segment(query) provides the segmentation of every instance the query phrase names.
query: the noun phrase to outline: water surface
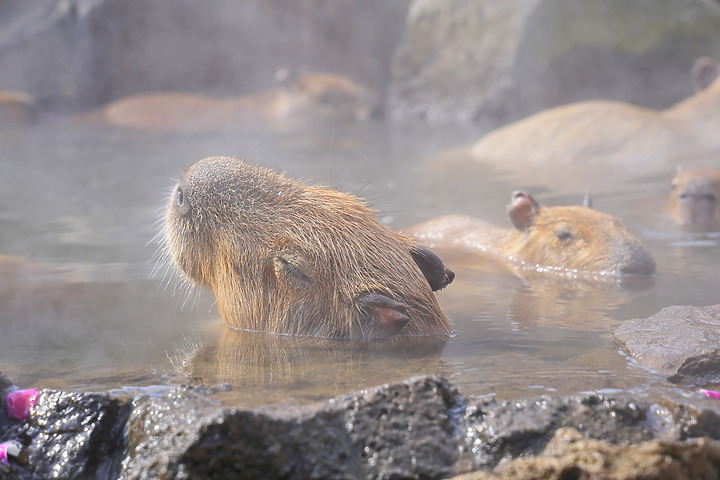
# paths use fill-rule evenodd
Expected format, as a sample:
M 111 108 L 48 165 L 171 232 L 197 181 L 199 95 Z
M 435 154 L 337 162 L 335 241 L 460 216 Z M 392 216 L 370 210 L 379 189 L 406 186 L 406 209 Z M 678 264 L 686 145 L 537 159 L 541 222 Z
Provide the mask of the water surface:
M 252 406 L 269 403 L 305 403 L 423 373 L 442 373 L 470 396 L 526 397 L 542 393 L 572 393 L 582 391 L 656 393 L 670 389 L 691 394 L 691 390 L 666 385 L 660 378 L 636 368 L 609 340 L 609 334 L 624 319 L 650 316 L 665 306 L 717 304 L 720 279 L 719 233 L 684 233 L 664 219 L 662 209 L 672 173 L 648 165 L 648 175 L 638 179 L 575 179 L 596 192 L 594 207 L 622 218 L 647 244 L 658 264 L 658 275 L 654 280 L 623 285 L 537 278 L 518 279 L 498 271 L 484 271 L 463 253 L 439 252 L 457 275 L 456 282 L 437 296 L 456 327 L 456 335 L 442 348 L 378 349 L 238 333 L 223 326 L 209 293 L 185 288 L 170 271 L 156 264 L 158 221 L 174 181 L 185 167 L 204 156 L 224 154 L 245 157 L 315 183 L 331 186 L 368 199 L 383 222 L 397 230 L 444 213 L 466 213 L 508 226 L 504 207 L 514 189 L 528 188 L 546 205 L 579 203 L 584 192 L 533 184 L 532 179 L 503 179 L 484 166 L 437 168 L 424 162 L 437 152 L 473 141 L 481 134 L 471 129 L 375 125 L 343 128 L 310 134 L 284 135 L 233 132 L 185 135 L 153 134 L 55 124 L 0 132 L 0 252 L 7 267 L 0 269 L 0 369 L 22 386 L 96 390 L 136 386 L 227 383 L 234 387 L 223 399 L 234 405 Z

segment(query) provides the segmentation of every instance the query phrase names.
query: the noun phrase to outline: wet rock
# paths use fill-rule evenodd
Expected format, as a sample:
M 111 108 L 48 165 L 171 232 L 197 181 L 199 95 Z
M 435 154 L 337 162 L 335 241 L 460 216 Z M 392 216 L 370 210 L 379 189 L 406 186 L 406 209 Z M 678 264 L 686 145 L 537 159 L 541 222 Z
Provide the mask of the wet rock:
M 0 437 L 3 441 L 14 440 L 25 446 L 22 464 L 12 464 L 0 469 L 0 478 L 115 478 L 119 469 L 124 440 L 123 430 L 130 407 L 126 402 L 111 399 L 107 394 L 93 393 L 72 393 L 42 389 L 28 419 L 22 422 L 11 419 L 4 410 L 0 416 Z M 6 390 L 15 388 L 5 382 Z M 8 379 L 0 376 L 0 382 Z
M 687 406 L 666 399 L 655 403 L 643 400 L 595 395 L 560 397 L 545 396 L 521 401 L 486 400 L 467 402 L 448 381 L 436 376 L 424 376 L 339 397 L 316 405 L 297 407 L 277 406 L 248 410 L 223 407 L 211 395 L 212 389 L 159 387 L 128 389 L 103 394 L 71 393 L 43 390 L 27 422 L 12 422 L 0 413 L 0 432 L 4 440 L 18 440 L 28 446 L 27 464 L 0 468 L 0 478 L 96 478 L 100 479 L 239 478 L 438 479 L 469 471 L 481 471 L 468 478 L 713 478 L 720 473 L 719 451 L 720 421 L 717 402 L 700 396 Z
M 648 441 L 635 445 L 618 445 L 606 441 L 587 439 L 574 429 L 559 429 L 539 456 L 528 458 L 522 458 L 505 463 L 491 472 L 475 472 L 454 477 L 453 480 L 591 480 L 647 480 L 654 479 L 675 480 L 716 479 L 720 474 L 720 442 L 705 439 L 683 442 Z
M 431 375 L 335 399 L 315 407 L 290 411 L 271 409 L 249 410 L 224 409 L 213 412 L 203 397 L 180 392 L 139 402 L 130 420 L 130 453 L 123 465 L 123 475 L 129 478 L 334 478 L 342 479 L 377 478 L 439 478 L 448 474 L 456 458 L 455 429 L 452 413 L 462 405 L 454 387 L 444 380 Z
M 684 385 L 706 385 L 720 382 L 720 305 L 703 307 L 681 306 L 667 307 L 649 318 L 627 320 L 613 334 L 613 339 L 642 367 L 665 376 L 669 381 Z
M 28 464 L 32 471 L 45 478 L 113 478 L 119 470 L 119 454 L 123 449 L 124 441 L 123 428 L 130 409 L 129 405 L 109 398 L 106 394 L 92 393 L 72 393 L 49 390 L 42 390 L 23 433 L 33 439 L 29 447 Z
M 511 121 L 556 105 L 582 100 L 603 98 L 621 100 L 655 108 L 664 108 L 692 94 L 689 73 L 695 60 L 702 56 L 720 54 L 720 6 L 713 1 L 684 3 L 671 0 L 657 0 L 649 10 L 644 0 L 613 0 L 601 2 L 590 0 L 475 0 L 415 0 L 410 9 L 404 38 L 395 55 L 389 110 L 394 117 L 421 117 L 433 120 L 487 121 L 492 124 Z

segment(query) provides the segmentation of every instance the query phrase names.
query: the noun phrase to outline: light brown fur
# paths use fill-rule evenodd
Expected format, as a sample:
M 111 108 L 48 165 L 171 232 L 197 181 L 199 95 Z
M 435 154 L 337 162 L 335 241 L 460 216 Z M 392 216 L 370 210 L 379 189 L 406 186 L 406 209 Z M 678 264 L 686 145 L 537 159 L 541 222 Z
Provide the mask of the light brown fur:
M 541 207 L 525 192 L 515 192 L 509 210 L 511 218 L 519 229 L 513 230 L 501 228 L 484 221 L 467 216 L 451 215 L 440 217 L 411 228 L 405 231 L 432 247 L 458 247 L 475 251 L 522 269 L 532 269 L 542 272 L 563 275 L 587 272 L 598 275 L 651 275 L 655 273 L 655 263 L 644 245 L 615 217 L 585 207 L 571 206 Z
M 215 294 L 219 311 L 227 324 L 243 329 L 306 336 L 353 338 L 369 338 L 399 335 L 414 336 L 446 336 L 452 331 L 429 286 L 436 273 L 426 273 L 411 252 L 417 248 L 410 238 L 393 232 L 378 222 L 371 210 L 353 196 L 323 188 L 309 186 L 267 169 L 228 157 L 212 157 L 197 162 L 182 175 L 168 206 L 166 232 L 169 253 L 180 268 L 195 283 L 209 287 Z M 448 274 L 435 256 L 432 265 Z M 441 288 L 452 280 L 452 275 L 434 288 Z
M 35 99 L 30 95 L 23 92 L 15 91 L 0 91 L 0 127 L 7 127 L 24 126 L 32 123 L 36 120 L 35 103 Z
M 667 204 L 667 210 L 670 218 L 678 224 L 688 228 L 711 229 L 720 227 L 720 170 L 701 168 L 678 173 L 672 181 L 672 189 Z
M 531 168 L 533 172 L 553 166 L 558 167 L 576 165 L 598 169 L 611 167 L 616 175 L 620 171 L 632 174 L 644 174 L 650 164 L 657 166 L 674 162 L 685 155 L 715 150 L 720 148 L 720 83 L 717 77 L 718 65 L 702 58 L 694 73 L 694 78 L 699 88 L 705 87 L 689 98 L 664 111 L 658 111 L 614 101 L 590 101 L 570 104 L 547 110 L 489 133 L 473 146 L 472 154 L 475 159 L 493 164 L 503 171 L 523 171 Z
M 222 99 L 181 92 L 165 92 L 138 94 L 112 102 L 93 114 L 91 118 L 113 126 L 150 131 L 187 131 L 224 130 L 240 127 L 249 128 L 262 127 L 282 130 L 295 128 L 319 122 L 336 121 L 357 121 L 367 119 L 371 109 L 371 96 L 365 88 L 344 77 L 327 73 L 318 73 L 298 77 L 295 81 L 288 85 L 246 96 L 228 99 Z

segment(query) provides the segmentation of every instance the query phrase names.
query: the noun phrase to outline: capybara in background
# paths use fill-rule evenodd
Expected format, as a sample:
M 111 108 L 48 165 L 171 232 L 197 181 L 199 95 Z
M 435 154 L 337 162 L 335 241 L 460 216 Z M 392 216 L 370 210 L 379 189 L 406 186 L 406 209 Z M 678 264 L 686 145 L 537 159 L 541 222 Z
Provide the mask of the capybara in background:
M 667 204 L 668 214 L 678 225 L 693 229 L 714 229 L 720 227 L 720 170 L 705 168 L 701 168 L 685 171 L 678 171 L 672 182 L 672 189 Z
M 704 57 L 698 61 L 692 73 L 693 82 L 700 91 L 665 111 L 657 111 L 615 101 L 590 101 L 575 103 L 547 110 L 489 133 L 472 147 L 472 156 L 477 160 L 489 163 L 504 171 L 524 171 L 528 173 L 550 168 L 574 165 L 613 170 L 616 176 L 621 173 L 644 174 L 651 167 L 668 166 L 689 154 L 720 149 L 720 82 L 718 78 L 718 63 Z
M 86 117 L 113 126 L 149 131 L 181 131 L 226 130 L 236 128 L 271 128 L 280 130 L 291 129 L 326 122 L 349 122 L 366 120 L 374 109 L 372 96 L 366 88 L 345 77 L 328 73 L 314 73 L 300 76 L 288 84 L 252 95 L 228 99 L 222 99 L 181 92 L 163 92 L 139 94 L 117 100 Z
M 168 203 L 165 231 L 168 253 L 187 277 L 198 285 L 207 286 L 214 292 L 219 311 L 227 325 L 247 330 L 304 336 L 343 338 L 366 338 L 404 336 L 448 336 L 451 328 L 433 293 L 451 282 L 454 276 L 431 251 L 418 245 L 411 238 L 394 232 L 377 221 L 373 212 L 355 197 L 329 189 L 307 185 L 266 168 L 228 157 L 210 157 L 197 162 L 183 173 Z
M 533 197 L 524 192 L 514 192 L 508 209 L 509 217 L 516 230 L 502 228 L 472 217 L 457 215 L 442 216 L 408 229 L 405 233 L 410 234 L 430 247 L 458 247 L 477 252 L 517 268 L 561 275 L 589 273 L 595 275 L 621 276 L 626 275 L 638 276 L 653 275 L 657 269 L 653 258 L 641 241 L 628 231 L 620 220 L 612 216 L 583 206 L 567 206 L 541 207 Z
M 4 91 L 0 90 L 0 128 L 8 127 L 23 126 L 33 123 L 36 119 L 36 112 L 35 110 L 36 102 L 34 97 L 24 92 L 6 90 Z

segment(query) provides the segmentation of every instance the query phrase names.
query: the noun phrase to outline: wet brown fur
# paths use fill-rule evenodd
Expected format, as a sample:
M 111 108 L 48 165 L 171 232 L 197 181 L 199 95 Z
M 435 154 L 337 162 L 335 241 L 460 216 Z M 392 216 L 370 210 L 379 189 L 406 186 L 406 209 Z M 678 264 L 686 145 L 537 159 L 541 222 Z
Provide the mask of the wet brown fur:
M 328 189 L 306 185 L 265 168 L 227 157 L 212 157 L 197 162 L 183 174 L 169 203 L 166 221 L 166 234 L 169 253 L 180 268 L 195 283 L 209 287 L 215 294 L 219 311 L 227 324 L 244 329 L 305 336 L 357 338 L 388 336 L 362 299 L 366 294 L 379 294 L 403 305 L 409 320 L 398 334 L 409 336 L 446 336 L 452 331 L 425 277 L 409 253 L 415 244 L 412 239 L 394 232 L 377 222 L 373 212 L 355 197 Z M 182 191 L 182 208 L 177 200 Z
M 304 126 L 308 123 L 328 121 L 360 121 L 368 118 L 371 108 L 371 95 L 364 87 L 342 76 L 326 73 L 317 73 L 300 76 L 292 83 L 252 95 L 228 99 L 223 99 L 182 92 L 167 92 L 147 93 L 130 96 L 111 103 L 89 116 L 90 119 L 115 126 L 150 131 L 187 131 L 220 130 L 235 128 L 271 127 L 279 130 Z
M 687 227 L 710 228 L 720 228 L 720 170 L 701 168 L 678 173 L 672 181 L 672 189 L 667 204 L 667 210 L 671 219 L 680 225 Z
M 710 59 L 704 58 L 699 60 L 693 72 L 693 82 L 702 90 L 663 112 L 614 101 L 590 101 L 575 103 L 547 110 L 489 133 L 473 146 L 472 154 L 475 159 L 496 165 L 500 169 L 510 171 L 531 168 L 538 170 L 554 165 L 580 165 L 600 168 L 621 167 L 625 172 L 643 174 L 650 164 L 662 165 L 662 161 L 673 162 L 687 154 L 720 148 L 720 137 L 716 134 L 720 127 L 720 82 L 717 78 L 718 65 Z
M 501 228 L 479 219 L 460 215 L 450 215 L 437 218 L 411 228 L 405 231 L 432 247 L 459 247 L 483 253 L 498 260 L 511 263 L 516 267 L 536 269 L 543 272 L 563 274 L 573 271 L 616 275 L 623 274 L 650 275 L 655 273 L 655 263 L 642 242 L 629 232 L 622 222 L 611 215 L 580 206 L 541 207 L 525 192 L 516 192 L 509 208 L 511 218 L 518 228 L 514 230 Z M 536 207 L 530 215 L 527 207 L 532 201 Z

